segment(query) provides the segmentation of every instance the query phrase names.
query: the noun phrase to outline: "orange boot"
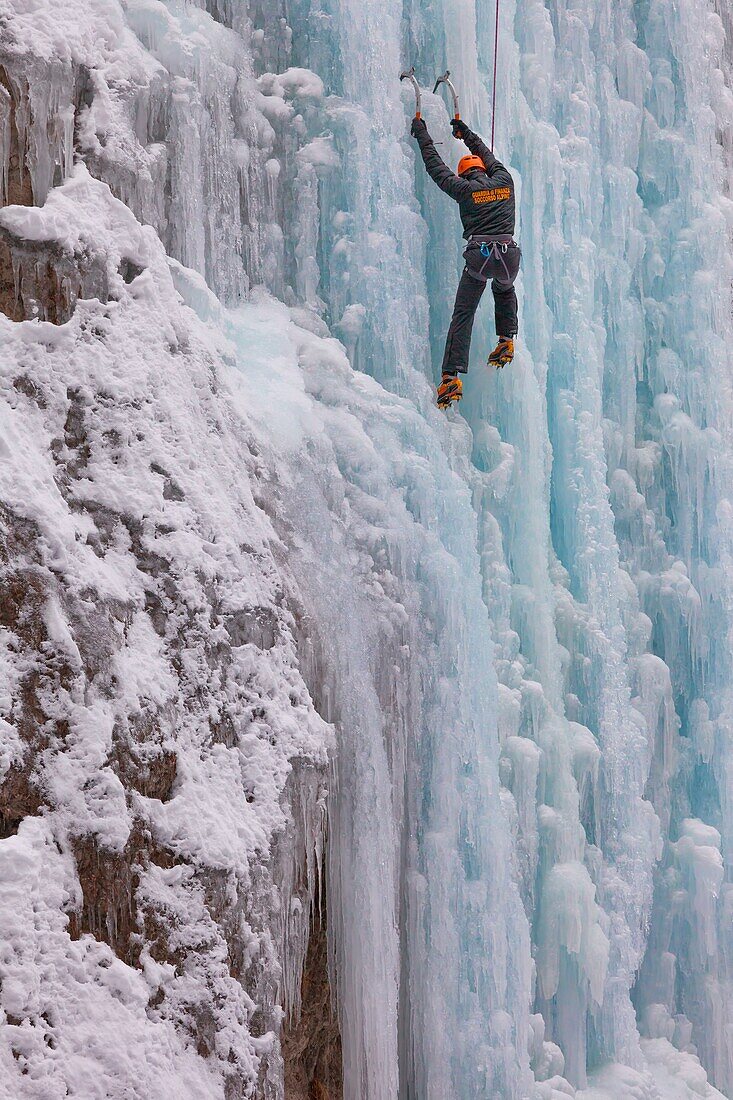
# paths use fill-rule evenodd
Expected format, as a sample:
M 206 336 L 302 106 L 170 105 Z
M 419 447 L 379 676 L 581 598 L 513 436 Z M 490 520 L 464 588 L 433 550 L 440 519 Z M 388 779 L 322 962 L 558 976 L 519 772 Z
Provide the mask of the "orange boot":
M 512 337 L 499 336 L 497 346 L 488 358 L 488 365 L 494 365 L 498 369 L 502 368 L 512 360 L 514 356 L 514 341 Z
M 455 402 L 461 401 L 462 393 L 462 380 L 457 376 L 450 374 L 443 374 L 441 382 L 437 390 L 437 403 L 439 408 L 446 410 Z

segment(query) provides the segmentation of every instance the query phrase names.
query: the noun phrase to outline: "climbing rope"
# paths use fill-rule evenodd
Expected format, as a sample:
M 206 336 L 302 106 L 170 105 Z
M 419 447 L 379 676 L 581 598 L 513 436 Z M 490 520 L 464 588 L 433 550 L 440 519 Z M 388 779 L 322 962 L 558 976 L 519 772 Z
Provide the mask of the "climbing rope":
M 499 30 L 499 6 L 500 0 L 496 0 L 495 42 L 494 47 L 493 84 L 492 107 L 491 147 L 492 154 L 494 149 L 496 106 L 497 74 L 498 52 Z

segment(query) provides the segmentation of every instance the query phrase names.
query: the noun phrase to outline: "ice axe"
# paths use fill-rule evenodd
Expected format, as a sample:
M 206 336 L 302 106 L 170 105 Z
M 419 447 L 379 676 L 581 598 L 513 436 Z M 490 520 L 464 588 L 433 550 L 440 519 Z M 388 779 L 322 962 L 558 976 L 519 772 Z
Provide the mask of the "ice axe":
M 400 81 L 407 79 L 412 83 L 415 92 L 416 102 L 415 117 L 419 119 L 422 117 L 421 110 L 421 95 L 420 88 L 415 76 L 415 71 L 414 66 L 409 69 L 400 73 Z
M 453 101 L 454 119 L 460 121 L 459 104 L 459 98 L 454 85 L 450 78 L 450 70 L 446 70 L 444 74 L 437 78 L 433 91 L 433 95 L 437 92 L 440 85 L 446 83 L 451 93 Z

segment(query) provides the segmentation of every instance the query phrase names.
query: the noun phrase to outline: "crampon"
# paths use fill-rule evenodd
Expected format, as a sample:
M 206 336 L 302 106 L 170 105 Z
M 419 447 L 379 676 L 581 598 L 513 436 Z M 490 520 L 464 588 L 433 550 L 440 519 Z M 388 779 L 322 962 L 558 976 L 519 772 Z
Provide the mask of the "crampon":
M 442 379 L 437 391 L 437 403 L 439 408 L 446 410 L 454 403 L 457 403 L 462 397 L 462 382 L 460 378 L 452 375 L 443 375 Z
M 512 337 L 499 337 L 497 346 L 491 353 L 488 358 L 488 365 L 494 366 L 498 369 L 502 368 L 512 360 L 514 356 L 514 342 Z

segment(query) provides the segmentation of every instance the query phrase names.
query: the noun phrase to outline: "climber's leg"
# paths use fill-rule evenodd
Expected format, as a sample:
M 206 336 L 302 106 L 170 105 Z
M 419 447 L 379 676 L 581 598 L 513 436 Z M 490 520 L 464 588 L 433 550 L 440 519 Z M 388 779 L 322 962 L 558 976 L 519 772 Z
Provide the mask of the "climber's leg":
M 472 331 L 475 314 L 486 285 L 486 281 L 479 281 L 464 269 L 456 295 L 453 314 L 447 336 L 442 366 L 442 375 L 453 375 L 467 372 L 468 368 Z

